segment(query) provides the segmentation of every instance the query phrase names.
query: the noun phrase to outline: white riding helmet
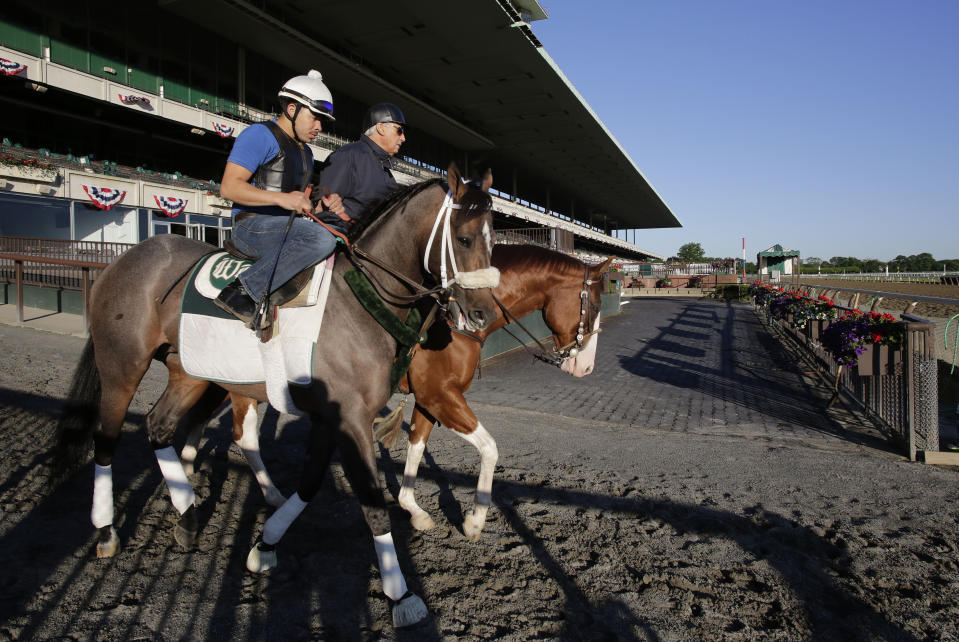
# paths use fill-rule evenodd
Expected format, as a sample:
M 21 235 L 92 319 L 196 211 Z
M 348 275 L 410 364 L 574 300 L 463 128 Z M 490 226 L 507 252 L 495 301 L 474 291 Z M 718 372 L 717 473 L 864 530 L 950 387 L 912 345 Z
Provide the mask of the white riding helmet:
M 288 98 L 306 107 L 316 114 L 327 118 L 334 122 L 332 97 L 331 92 L 322 81 L 322 74 L 316 70 L 310 70 L 307 75 L 296 76 L 287 81 L 279 91 L 278 96 L 282 98 Z

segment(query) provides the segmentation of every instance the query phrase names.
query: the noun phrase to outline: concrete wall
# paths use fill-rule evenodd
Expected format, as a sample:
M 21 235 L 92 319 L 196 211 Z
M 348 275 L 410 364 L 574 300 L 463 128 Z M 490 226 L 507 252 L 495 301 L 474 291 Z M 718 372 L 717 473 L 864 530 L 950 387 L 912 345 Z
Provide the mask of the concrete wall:
M 695 278 L 701 278 L 701 287 L 710 287 L 715 285 L 739 283 L 739 275 L 735 274 L 714 274 L 712 275 L 704 275 L 698 277 L 683 275 L 670 275 L 670 279 L 674 288 L 684 288 L 688 287 L 689 280 Z M 660 279 L 657 277 L 634 277 L 630 280 L 628 277 L 625 282 L 625 287 L 632 288 L 655 288 L 657 283 Z
M 52 313 L 63 312 L 73 314 L 82 315 L 82 293 L 77 290 L 65 290 L 54 287 L 43 287 L 27 285 L 24 288 L 24 307 L 42 310 L 48 310 Z M 0 304 L 16 305 L 16 288 L 14 283 L 6 282 L 0 282 Z

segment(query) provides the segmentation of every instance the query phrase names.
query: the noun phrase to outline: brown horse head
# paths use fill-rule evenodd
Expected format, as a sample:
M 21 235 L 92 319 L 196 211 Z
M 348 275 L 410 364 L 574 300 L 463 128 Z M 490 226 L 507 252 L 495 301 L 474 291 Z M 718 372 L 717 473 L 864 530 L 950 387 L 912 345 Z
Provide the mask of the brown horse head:
M 547 299 L 543 311 L 546 322 L 554 332 L 553 337 L 556 350 L 565 357 L 560 366 L 563 371 L 577 377 L 582 377 L 591 373 L 594 367 L 597 347 L 597 334 L 599 330 L 602 288 L 602 275 L 606 272 L 614 257 L 609 257 L 600 264 L 592 266 L 582 264 L 581 280 L 573 287 L 579 290 L 575 296 L 569 291 L 563 296 L 552 295 Z M 578 322 L 570 323 L 577 318 Z

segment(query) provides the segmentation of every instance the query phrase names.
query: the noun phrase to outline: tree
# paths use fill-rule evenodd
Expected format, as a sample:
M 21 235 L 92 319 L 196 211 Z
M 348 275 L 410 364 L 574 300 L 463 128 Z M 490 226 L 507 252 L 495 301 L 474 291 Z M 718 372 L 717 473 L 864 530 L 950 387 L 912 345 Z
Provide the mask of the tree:
M 688 243 L 681 246 L 678 251 L 678 258 L 682 261 L 687 263 L 702 262 L 705 258 L 705 253 L 700 243 Z
M 807 257 L 804 261 L 804 265 L 817 266 L 823 264 L 823 259 L 816 257 Z

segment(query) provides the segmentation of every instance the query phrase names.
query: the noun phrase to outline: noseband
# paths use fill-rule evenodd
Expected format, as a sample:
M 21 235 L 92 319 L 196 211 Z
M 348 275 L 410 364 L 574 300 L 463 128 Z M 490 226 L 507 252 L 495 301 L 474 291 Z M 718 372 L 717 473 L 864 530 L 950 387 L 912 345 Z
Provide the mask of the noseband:
M 442 223 L 440 285 L 429 290 L 382 261 L 355 246 L 347 246 L 347 252 L 353 264 L 373 283 L 377 285 L 382 294 L 385 290 L 379 282 L 359 259 L 375 265 L 406 285 L 413 291 L 414 295 L 403 295 L 392 293 L 390 296 L 401 301 L 414 301 L 430 296 L 447 295 L 452 285 L 458 284 L 465 289 L 493 288 L 499 284 L 499 270 L 494 267 L 468 272 L 459 272 L 453 254 L 451 222 L 452 210 L 461 209 L 461 205 L 454 203 L 452 193 L 448 191 L 436 216 L 427 245 L 424 257 L 424 267 L 426 272 L 432 275 L 428 265 L 429 257 L 433 242 Z M 446 265 L 447 252 L 454 277 L 448 280 Z
M 461 205 L 453 202 L 453 194 L 448 190 L 434 223 L 424 254 L 423 265 L 426 272 L 430 274 L 429 259 L 434 239 L 437 235 L 439 226 L 443 221 L 442 238 L 439 244 L 441 249 L 440 270 L 440 282 L 443 288 L 447 289 L 455 282 L 465 289 L 495 288 L 499 283 L 499 270 L 494 267 L 467 272 L 459 272 L 453 251 L 451 223 L 452 211 L 462 209 Z M 453 276 L 452 280 L 447 278 L 447 253 Z

